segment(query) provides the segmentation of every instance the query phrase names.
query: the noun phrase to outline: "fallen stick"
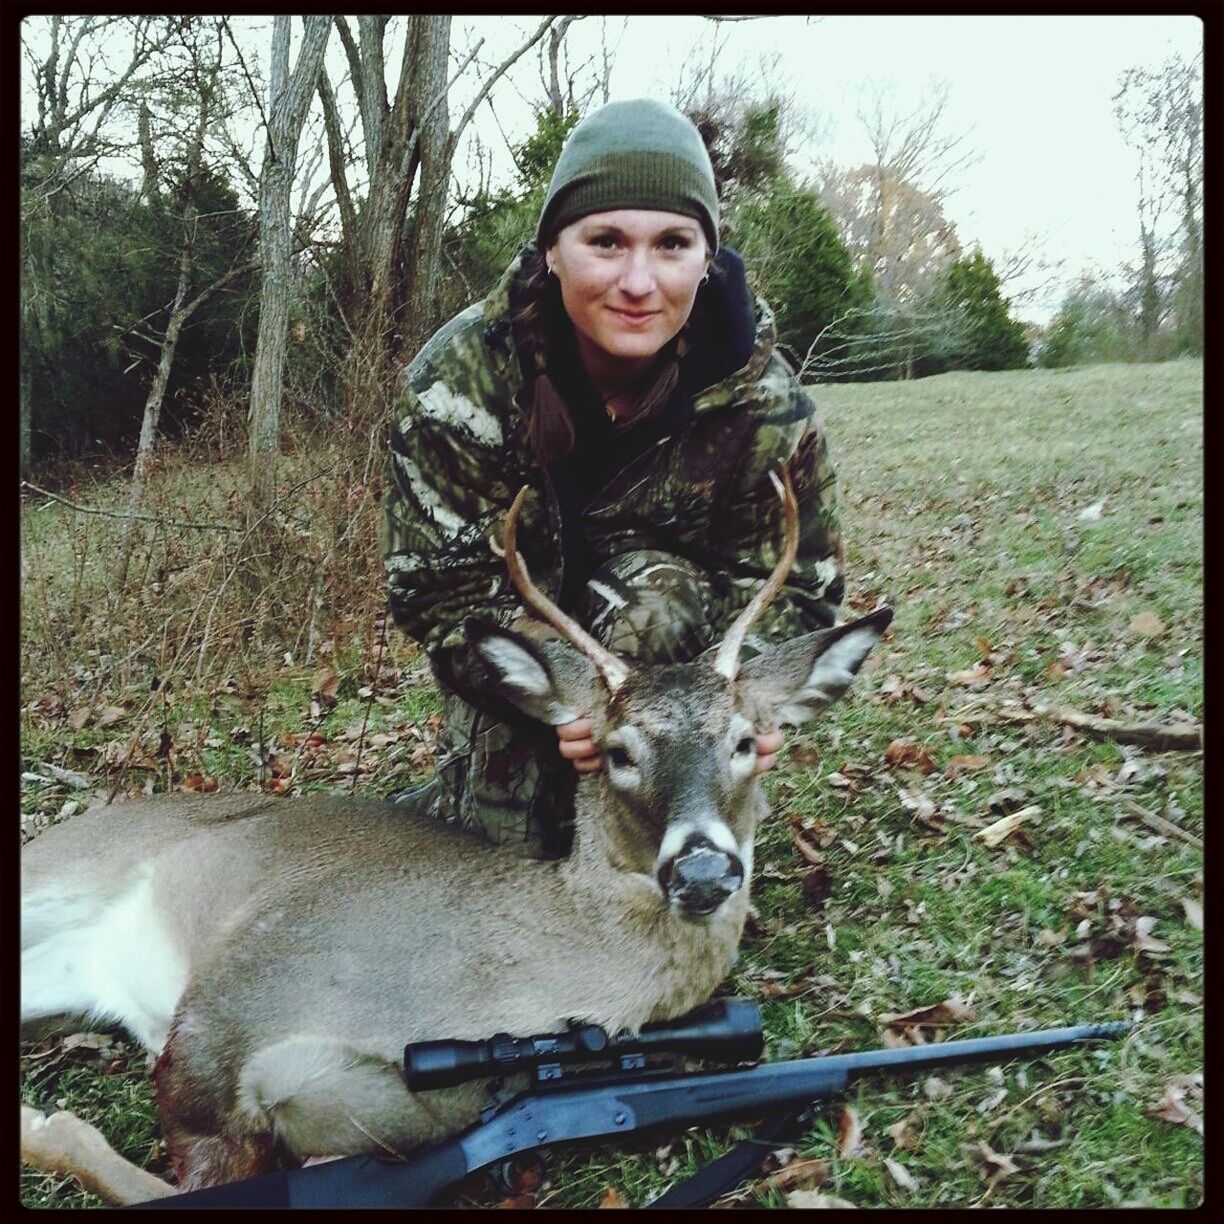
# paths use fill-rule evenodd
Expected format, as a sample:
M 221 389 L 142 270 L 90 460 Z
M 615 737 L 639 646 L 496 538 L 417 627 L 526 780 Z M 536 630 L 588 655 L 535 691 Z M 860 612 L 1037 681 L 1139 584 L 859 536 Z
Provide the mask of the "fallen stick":
M 1117 802 L 1127 813 L 1133 816 L 1152 829 L 1167 836 L 1175 837 L 1202 850 L 1203 842 L 1199 837 L 1161 816 L 1145 808 L 1136 802 L 1126 797 L 1120 797 Z M 1101 802 L 1110 802 L 1111 800 L 1103 796 Z
M 1028 707 L 1018 708 L 998 707 L 997 715 L 1007 721 L 1026 722 L 1036 717 L 1065 724 L 1086 733 L 1159 751 L 1197 750 L 1203 748 L 1203 730 L 1201 724 L 1163 724 L 1151 723 L 1129 724 L 1115 720 L 1081 713 L 1067 708 L 1035 703 Z

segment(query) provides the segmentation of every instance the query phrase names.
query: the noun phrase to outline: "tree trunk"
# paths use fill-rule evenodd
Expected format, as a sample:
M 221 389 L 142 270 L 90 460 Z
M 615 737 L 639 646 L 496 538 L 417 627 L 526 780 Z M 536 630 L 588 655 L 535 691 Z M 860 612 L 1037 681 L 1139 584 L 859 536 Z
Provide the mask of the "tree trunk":
M 320 69 L 331 25 L 331 17 L 314 15 L 304 18 L 303 39 L 292 78 L 289 73 L 290 17 L 278 15 L 274 19 L 267 142 L 261 179 L 259 212 L 263 275 L 259 321 L 252 377 L 249 422 L 249 477 L 248 524 L 253 524 L 267 514 L 274 502 L 280 437 L 279 418 L 283 371 L 292 288 L 292 239 L 291 192 L 301 131 Z
M 185 227 L 178 283 L 159 357 L 158 366 L 146 399 L 138 448 L 129 490 L 128 515 L 135 516 L 143 503 L 150 459 L 157 434 L 158 422 L 182 327 L 189 313 L 184 304 L 192 273 L 191 243 L 188 223 Z M 137 532 L 137 521 L 133 516 L 125 521 L 113 577 L 115 590 L 120 592 L 124 588 Z
M 402 309 L 396 331 L 398 356 L 416 352 L 440 321 L 436 314 L 437 284 L 441 260 L 441 248 L 454 146 L 445 91 L 449 29 L 436 28 L 423 40 L 418 66 L 416 106 L 421 175 L 417 191 L 415 217 L 404 282 Z
M 1142 262 L 1140 272 L 1139 299 L 1139 321 L 1142 353 L 1145 360 L 1151 359 L 1160 315 L 1160 293 L 1157 277 L 1157 254 L 1155 234 L 1145 225 L 1141 225 L 1141 242 Z
M 23 350 L 20 354 L 19 421 L 19 474 L 23 480 L 30 474 L 32 411 L 30 383 L 28 368 L 30 358 Z
M 1197 175 L 1187 170 L 1183 195 L 1183 225 L 1185 233 L 1182 282 L 1179 288 L 1179 323 L 1191 352 L 1202 355 L 1204 348 L 1203 303 L 1204 285 Z

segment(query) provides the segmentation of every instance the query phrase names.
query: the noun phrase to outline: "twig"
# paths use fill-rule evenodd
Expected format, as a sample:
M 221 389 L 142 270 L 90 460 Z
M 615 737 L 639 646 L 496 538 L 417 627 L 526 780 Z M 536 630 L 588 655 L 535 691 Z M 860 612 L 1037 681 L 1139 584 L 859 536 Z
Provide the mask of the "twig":
M 150 522 L 165 527 L 207 530 L 226 532 L 241 532 L 245 528 L 221 524 L 183 522 L 163 519 L 153 515 L 125 510 L 114 510 L 77 504 L 59 495 L 22 480 L 21 488 L 45 496 L 78 512 L 117 518 Z
M 1019 722 L 1031 721 L 1033 717 L 1059 722 L 1090 734 L 1161 751 L 1198 750 L 1203 747 L 1203 730 L 1201 724 L 1163 724 L 1151 723 L 1129 724 L 1110 719 L 1085 714 L 1067 708 L 1035 703 L 1021 709 L 998 708 L 998 717 L 1008 721 Z
M 1177 838 L 1202 850 L 1203 842 L 1198 836 L 1142 806 L 1128 797 L 1120 797 L 1117 802 L 1127 812 L 1155 831 L 1165 835 Z M 1108 801 L 1104 796 L 1102 802 Z
M 371 685 L 371 694 L 364 710 L 361 731 L 359 737 L 351 784 L 349 793 L 355 793 L 359 775 L 361 758 L 363 752 L 365 736 L 371 709 L 377 692 L 378 682 L 381 671 L 381 662 L 386 641 L 387 618 L 385 614 L 381 619 L 379 646 L 376 659 L 375 672 Z

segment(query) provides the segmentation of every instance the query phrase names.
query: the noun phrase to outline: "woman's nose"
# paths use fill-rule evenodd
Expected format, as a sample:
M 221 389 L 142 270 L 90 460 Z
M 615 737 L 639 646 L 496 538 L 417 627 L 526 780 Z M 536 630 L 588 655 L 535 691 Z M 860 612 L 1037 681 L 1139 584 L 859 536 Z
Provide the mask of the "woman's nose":
M 651 266 L 648 251 L 631 251 L 628 255 L 620 280 L 620 286 L 623 291 L 634 296 L 644 296 L 654 288 L 654 275 Z

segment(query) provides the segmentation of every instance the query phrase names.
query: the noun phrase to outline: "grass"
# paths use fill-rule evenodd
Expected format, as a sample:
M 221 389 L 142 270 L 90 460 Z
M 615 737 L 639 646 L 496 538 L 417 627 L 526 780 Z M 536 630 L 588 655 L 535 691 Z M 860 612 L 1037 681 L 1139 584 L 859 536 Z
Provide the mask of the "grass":
M 1132 818 L 1134 803 L 1202 837 L 1201 753 L 1158 753 L 1072 733 L 1051 720 L 1005 721 L 1003 713 L 1037 701 L 1132 723 L 1202 719 L 1202 422 L 1201 363 L 946 375 L 922 381 L 815 389 L 839 471 L 849 584 L 848 615 L 886 601 L 897 610 L 891 632 L 845 700 L 790 739 L 783 763 L 767 780 L 774 812 L 759 834 L 753 920 L 728 988 L 762 1002 L 770 1058 L 882 1045 L 890 1016 L 958 997 L 972 1015 L 941 1030 L 952 1038 L 1129 1016 L 1138 1027 L 1121 1043 L 938 1075 L 867 1079 L 824 1110 L 794 1149 L 829 1164 L 821 1191 L 861 1206 L 1191 1207 L 1202 1202 L 1203 1141 L 1191 1126 L 1153 1116 L 1170 1082 L 1202 1071 L 1202 934 L 1190 920 L 1203 889 L 1201 852 Z M 319 635 L 332 646 L 305 666 L 251 646 L 229 692 L 219 678 L 169 694 L 137 737 L 152 741 L 168 728 L 176 750 L 136 777 L 145 786 L 177 785 L 193 769 L 233 784 L 265 784 L 279 755 L 290 787 L 347 784 L 361 741 L 360 790 L 384 794 L 425 773 L 439 706 L 411 646 L 389 635 L 376 665 L 369 634 L 354 622 Z M 636 1207 L 749 1132 L 728 1127 L 553 1154 L 536 1206 L 594 1207 L 610 1188 Z M 110 1075 L 89 1052 L 59 1055 L 28 1046 L 29 1099 L 64 1100 L 140 1157 L 150 1153 L 148 1085 L 128 1065 Z M 112 781 L 96 764 L 112 743 L 130 743 L 139 703 L 117 724 L 68 728 L 78 683 L 95 704 L 126 699 L 116 680 L 82 681 L 54 668 L 56 704 L 28 678 L 24 690 L 23 768 L 50 762 Z M 87 608 L 94 535 L 59 509 L 38 523 L 37 555 L 62 560 L 27 576 L 27 599 L 55 602 L 77 583 Z M 27 786 L 23 811 L 32 823 L 54 819 L 72 794 L 50 782 Z M 1017 807 L 1036 808 L 1017 833 L 991 849 L 974 834 Z M 788 1190 L 756 1181 L 731 1202 L 784 1207 Z M 863 1129 L 861 1151 L 838 1153 L 844 1107 Z M 65 1190 L 31 1178 L 25 1202 L 66 1205 Z M 331 706 L 310 696 L 327 669 L 342 675 Z M 489 1206 L 499 1196 L 477 1180 L 456 1201 Z M 797 852 L 799 834 L 821 849 L 818 867 Z M 917 1187 L 902 1189 L 885 1160 L 905 1165 Z M 285 744 L 313 728 L 323 741 L 312 749 Z M 888 1128 L 909 1117 L 911 1138 L 899 1147 Z M 1186 1105 L 1201 1115 L 1196 1089 L 1181 1082 Z

